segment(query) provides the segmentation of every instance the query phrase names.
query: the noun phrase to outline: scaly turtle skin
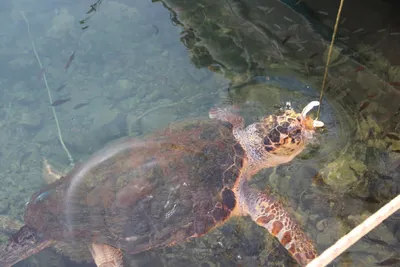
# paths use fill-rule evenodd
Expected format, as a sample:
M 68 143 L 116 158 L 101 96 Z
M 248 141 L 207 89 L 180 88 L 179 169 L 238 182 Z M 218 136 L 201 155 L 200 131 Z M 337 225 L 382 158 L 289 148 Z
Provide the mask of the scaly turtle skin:
M 243 119 L 227 110 L 218 108 L 210 110 L 209 115 L 212 120 L 199 120 L 175 124 L 166 129 L 140 140 L 130 138 L 117 141 L 95 154 L 84 163 L 75 167 L 65 176 L 34 194 L 27 206 L 24 219 L 25 225 L 0 249 L 0 266 L 9 266 L 59 241 L 79 242 L 88 245 L 98 266 L 123 266 L 122 252 L 136 253 L 153 248 L 170 245 L 200 236 L 234 216 L 250 216 L 256 223 L 265 228 L 280 241 L 299 264 L 304 265 L 317 256 L 312 243 L 291 216 L 277 200 L 248 186 L 247 180 L 262 169 L 289 162 L 304 149 L 307 139 L 311 137 L 315 128 L 324 126 L 322 122 L 315 121 L 305 116 L 307 112 L 320 103 L 313 101 L 299 115 L 290 108 L 277 115 L 272 115 L 245 128 Z

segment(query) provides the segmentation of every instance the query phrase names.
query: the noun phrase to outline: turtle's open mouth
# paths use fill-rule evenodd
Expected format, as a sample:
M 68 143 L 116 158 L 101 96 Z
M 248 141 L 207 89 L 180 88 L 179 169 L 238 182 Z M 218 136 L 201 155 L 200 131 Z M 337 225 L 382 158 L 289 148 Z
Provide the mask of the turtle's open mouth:
M 42 238 L 40 234 L 38 234 L 36 230 L 30 227 L 25 225 L 7 241 L 8 242 L 0 247 L 0 266 L 5 267 L 11 266 L 16 263 L 28 257 L 37 253 L 45 248 L 50 246 L 54 242 L 51 240 L 46 240 Z
M 315 120 L 307 116 L 307 112 L 308 113 L 315 107 L 320 105 L 320 101 L 312 101 L 303 109 L 300 115 L 297 119 L 300 123 L 302 128 L 302 136 L 307 139 L 311 139 L 315 130 L 324 126 L 324 122 L 317 120 Z

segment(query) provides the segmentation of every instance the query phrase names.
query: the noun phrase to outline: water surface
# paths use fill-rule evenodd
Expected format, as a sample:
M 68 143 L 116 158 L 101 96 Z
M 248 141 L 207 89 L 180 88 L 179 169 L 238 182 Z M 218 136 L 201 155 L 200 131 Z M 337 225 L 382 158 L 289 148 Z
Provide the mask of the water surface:
M 125 136 L 142 136 L 178 120 L 206 116 L 210 107 L 235 104 L 239 106 L 248 123 L 276 111 L 281 104 L 290 101 L 295 109 L 300 110 L 309 102 L 319 98 L 328 48 L 337 5 L 332 3 L 322 8 L 312 1 L 241 1 L 234 0 L 216 1 L 104 1 L 90 19 L 81 24 L 92 1 L 43 1 L 39 4 L 31 1 L 18 0 L 0 3 L 0 69 L 0 136 L 2 145 L 0 149 L 0 215 L 21 222 L 25 205 L 31 195 L 43 185 L 42 164 L 44 158 L 61 170 L 68 170 L 70 162 L 60 143 L 44 80 L 45 73 L 53 100 L 72 99 L 55 107 L 64 141 L 75 162 L 83 160 L 110 141 Z M 355 12 L 346 9 L 341 22 L 323 99 L 320 119 L 325 122 L 326 128 L 317 134 L 315 142 L 290 164 L 263 171 L 252 180 L 261 188 L 269 187 L 273 193 L 280 196 L 315 242 L 319 251 L 323 251 L 361 221 L 399 193 L 400 139 L 400 69 L 397 65 L 400 30 L 394 20 L 391 26 L 363 24 L 353 16 Z M 283 248 L 263 230 L 247 219 L 235 219 L 198 240 L 126 257 L 132 266 L 290 266 L 295 264 Z M 398 214 L 393 216 L 350 249 L 337 260 L 334 266 L 371 266 L 396 256 L 400 236 Z M 63 247 L 46 251 L 22 262 L 17 266 L 94 266 L 79 261 L 90 259 L 87 254 L 72 255 Z M 26 16 L 43 69 L 38 64 L 22 13 Z M 75 50 L 74 58 L 67 70 L 66 63 Z M 389 4 L 385 4 L 380 11 L 385 14 Z M 364 12 L 372 10 L 368 4 Z

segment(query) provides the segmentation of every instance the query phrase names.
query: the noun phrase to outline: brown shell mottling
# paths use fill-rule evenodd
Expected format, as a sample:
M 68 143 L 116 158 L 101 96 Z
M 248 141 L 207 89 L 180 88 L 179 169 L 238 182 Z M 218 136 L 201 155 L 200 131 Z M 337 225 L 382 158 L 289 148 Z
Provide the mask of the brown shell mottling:
M 231 127 L 216 121 L 197 121 L 171 125 L 165 131 L 159 132 L 140 140 L 127 139 L 109 147 L 121 145 L 129 148 L 108 157 L 100 163 L 94 165 L 81 175 L 85 166 L 78 166 L 67 176 L 33 196 L 28 206 L 25 218 L 26 224 L 44 231 L 48 237 L 64 241 L 69 238 L 79 237 L 90 242 L 105 243 L 132 253 L 136 253 L 154 247 L 164 246 L 185 240 L 189 237 L 202 235 L 214 226 L 228 218 L 237 203 L 232 190 L 243 163 L 244 151 L 233 137 Z M 109 152 L 103 150 L 104 156 Z

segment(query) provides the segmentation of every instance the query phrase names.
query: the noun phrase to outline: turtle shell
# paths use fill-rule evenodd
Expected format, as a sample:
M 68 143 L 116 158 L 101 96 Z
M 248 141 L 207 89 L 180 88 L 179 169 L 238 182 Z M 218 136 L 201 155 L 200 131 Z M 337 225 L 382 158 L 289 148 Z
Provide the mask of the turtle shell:
M 33 195 L 27 207 L 25 215 L 25 223 L 40 232 L 47 238 L 57 240 L 71 240 L 87 242 L 106 243 L 134 254 L 155 247 L 164 246 L 202 235 L 230 216 L 237 203 L 233 190 L 244 162 L 244 151 L 233 136 L 231 126 L 214 120 L 197 120 L 172 125 L 166 129 L 141 139 L 124 139 L 111 144 L 91 157 L 84 163 L 76 167 L 66 176 Z

